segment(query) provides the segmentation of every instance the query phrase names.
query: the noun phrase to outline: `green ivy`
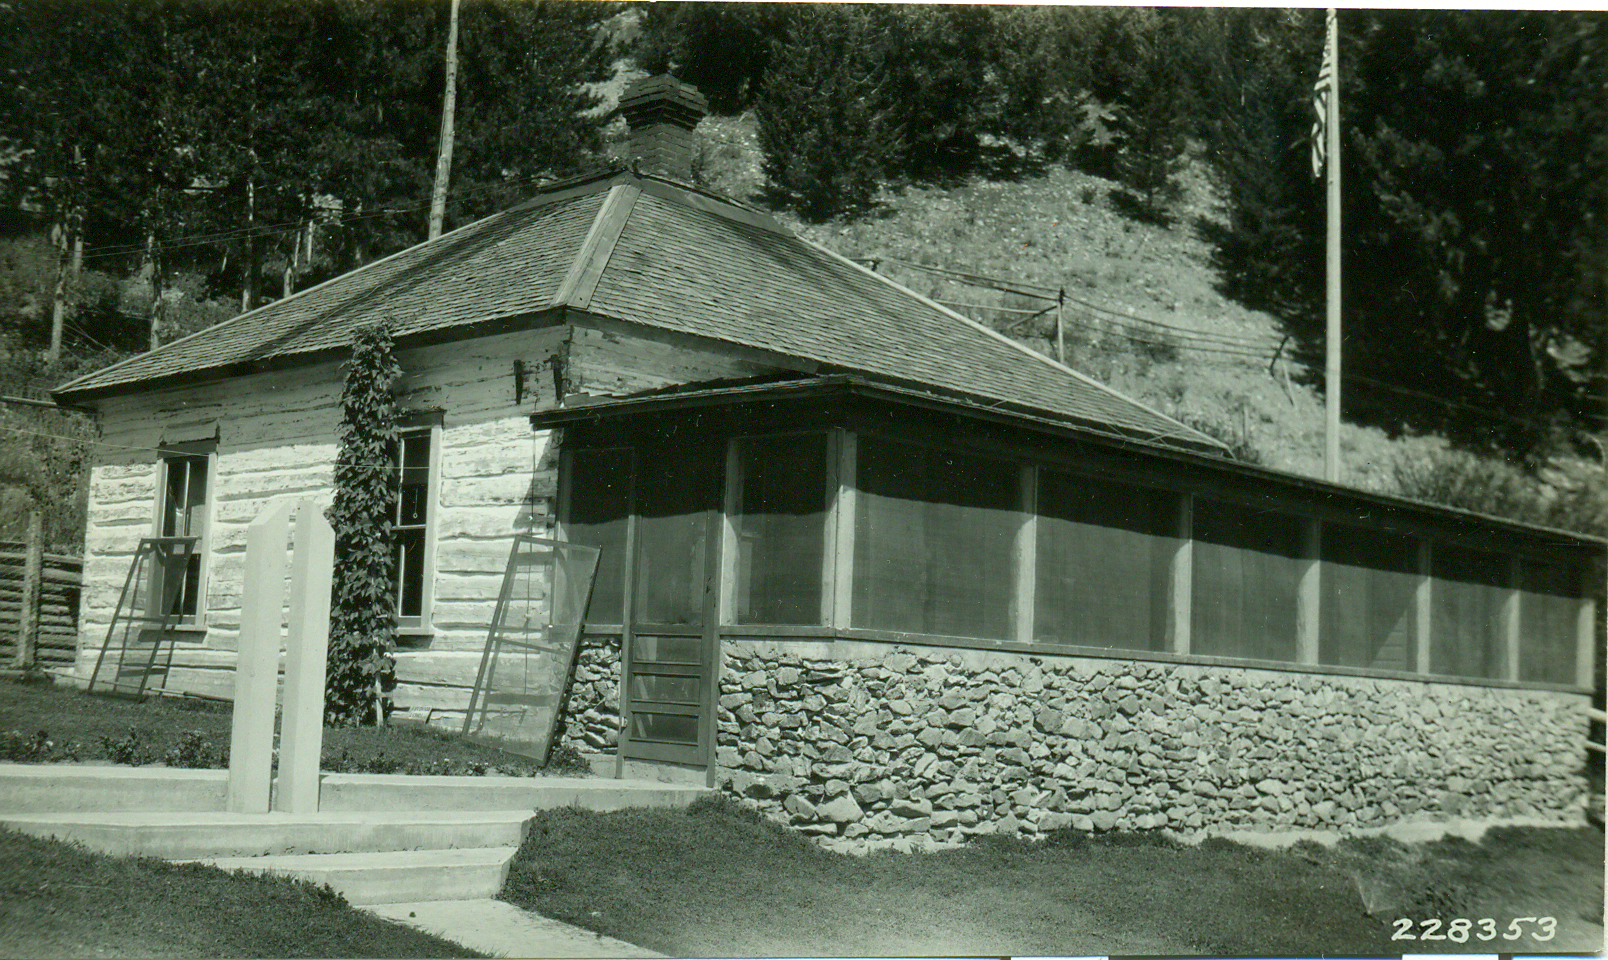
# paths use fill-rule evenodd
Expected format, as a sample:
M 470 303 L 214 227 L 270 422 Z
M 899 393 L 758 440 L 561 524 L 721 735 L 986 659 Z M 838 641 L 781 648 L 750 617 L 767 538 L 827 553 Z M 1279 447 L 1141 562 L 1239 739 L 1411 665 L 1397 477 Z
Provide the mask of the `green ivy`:
M 398 475 L 393 461 L 397 435 L 392 388 L 400 374 L 389 327 L 383 323 L 358 331 L 346 370 L 341 401 L 342 417 L 338 430 L 339 450 L 334 474 L 335 496 L 327 515 L 335 536 L 330 633 L 327 666 L 325 723 L 339 727 L 383 722 L 388 706 L 381 692 L 394 686 L 395 592 L 393 517 L 398 494 Z

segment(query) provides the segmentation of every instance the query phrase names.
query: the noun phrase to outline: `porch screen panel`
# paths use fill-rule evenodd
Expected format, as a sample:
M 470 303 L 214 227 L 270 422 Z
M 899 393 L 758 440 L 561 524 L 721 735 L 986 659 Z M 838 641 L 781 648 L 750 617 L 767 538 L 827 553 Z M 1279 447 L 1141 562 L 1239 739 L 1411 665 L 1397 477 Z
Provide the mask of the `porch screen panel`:
M 858 447 L 857 484 L 859 491 L 856 523 L 852 621 L 859 628 L 997 639 L 1008 637 L 1014 582 L 1013 554 L 1015 531 L 1019 523 L 1019 472 L 1015 465 L 893 442 L 876 437 L 862 437 Z
M 722 461 L 716 450 L 695 448 L 688 450 L 644 450 L 639 463 L 636 497 L 638 514 L 633 623 L 702 626 L 706 569 L 709 511 L 716 490 L 715 466 Z
M 1576 638 L 1580 577 L 1578 569 L 1568 565 L 1524 560 L 1520 568 L 1520 629 L 1519 680 L 1561 683 L 1576 683 Z
M 1322 582 L 1319 662 L 1323 664 L 1410 672 L 1416 669 L 1414 634 L 1416 629 L 1417 543 L 1413 538 L 1337 524 L 1325 524 L 1322 534 Z
M 1034 635 L 1040 640 L 1097 647 L 1163 650 L 1164 646 L 1170 560 L 1178 541 L 1174 534 L 1178 507 L 1174 496 L 1155 491 L 1041 470 L 1039 487 Z
M 827 435 L 816 433 L 742 439 L 738 449 L 738 488 L 732 524 L 736 535 L 735 582 L 735 617 L 739 624 L 819 624 L 822 610 L 822 572 L 827 504 L 826 481 Z
M 1294 517 L 1197 498 L 1193 518 L 1192 652 L 1207 655 L 1281 661 L 1296 660 L 1296 602 L 1299 574 L 1300 523 Z
M 1504 674 L 1504 630 L 1501 616 L 1506 564 L 1503 557 L 1452 545 L 1436 543 L 1432 552 L 1432 608 L 1430 669 L 1433 673 L 1482 678 L 1501 678 Z
M 632 451 L 621 449 L 579 450 L 573 452 L 569 476 L 570 486 L 567 515 L 563 526 L 567 541 L 597 547 L 600 551 L 591 602 L 586 618 L 588 622 L 602 624 L 621 624 L 625 583 L 627 529 L 632 487 Z

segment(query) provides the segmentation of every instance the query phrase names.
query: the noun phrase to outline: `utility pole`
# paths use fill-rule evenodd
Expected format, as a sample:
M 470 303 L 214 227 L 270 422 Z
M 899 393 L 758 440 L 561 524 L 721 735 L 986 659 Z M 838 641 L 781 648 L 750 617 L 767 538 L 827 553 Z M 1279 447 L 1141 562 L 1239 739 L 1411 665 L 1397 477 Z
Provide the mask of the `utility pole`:
M 1327 210 L 1326 331 L 1325 393 L 1326 417 L 1325 480 L 1338 483 L 1341 475 L 1339 437 L 1342 386 L 1341 374 L 1342 329 L 1341 324 L 1341 190 L 1338 26 L 1336 9 L 1327 9 L 1325 59 L 1328 87 L 1325 108 Z
M 459 0 L 451 0 L 448 37 L 445 58 L 445 86 L 440 128 L 437 164 L 428 229 L 428 240 L 439 238 L 443 224 L 448 180 L 450 176 L 453 143 L 456 88 Z

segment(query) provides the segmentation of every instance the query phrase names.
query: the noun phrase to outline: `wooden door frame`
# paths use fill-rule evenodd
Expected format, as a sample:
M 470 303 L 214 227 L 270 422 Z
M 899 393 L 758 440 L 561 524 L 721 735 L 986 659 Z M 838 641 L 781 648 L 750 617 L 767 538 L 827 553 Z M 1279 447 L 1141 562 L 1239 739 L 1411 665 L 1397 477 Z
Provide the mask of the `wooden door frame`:
M 723 533 L 723 508 L 727 458 L 723 447 L 711 447 L 721 453 L 712 472 L 712 485 L 706 492 L 708 506 L 704 508 L 705 580 L 701 609 L 703 624 L 696 634 L 701 638 L 705 655 L 700 679 L 702 688 L 699 717 L 700 759 L 706 771 L 705 784 L 713 788 L 717 777 L 716 752 L 718 686 L 722 656 L 720 624 L 724 538 Z M 635 598 L 639 516 L 637 491 L 641 461 L 640 448 L 633 445 L 630 505 L 627 519 L 624 574 L 625 585 L 622 608 L 619 709 L 621 721 L 620 734 L 616 749 L 615 777 L 623 777 L 631 726 L 631 667 L 635 633 Z

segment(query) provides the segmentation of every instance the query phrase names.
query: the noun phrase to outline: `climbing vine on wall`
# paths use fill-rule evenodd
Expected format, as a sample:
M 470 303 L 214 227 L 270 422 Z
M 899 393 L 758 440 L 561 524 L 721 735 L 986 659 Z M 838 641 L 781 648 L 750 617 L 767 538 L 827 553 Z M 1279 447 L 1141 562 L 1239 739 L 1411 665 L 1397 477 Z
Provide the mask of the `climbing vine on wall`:
M 327 669 L 325 723 L 344 726 L 383 722 L 386 712 L 385 693 L 394 683 L 395 589 L 393 517 L 397 500 L 398 473 L 395 468 L 396 418 L 391 390 L 400 373 L 389 328 L 383 323 L 360 330 L 354 338 L 351 360 L 345 365 L 334 481 L 335 499 L 327 514 L 335 535 L 335 563 Z

